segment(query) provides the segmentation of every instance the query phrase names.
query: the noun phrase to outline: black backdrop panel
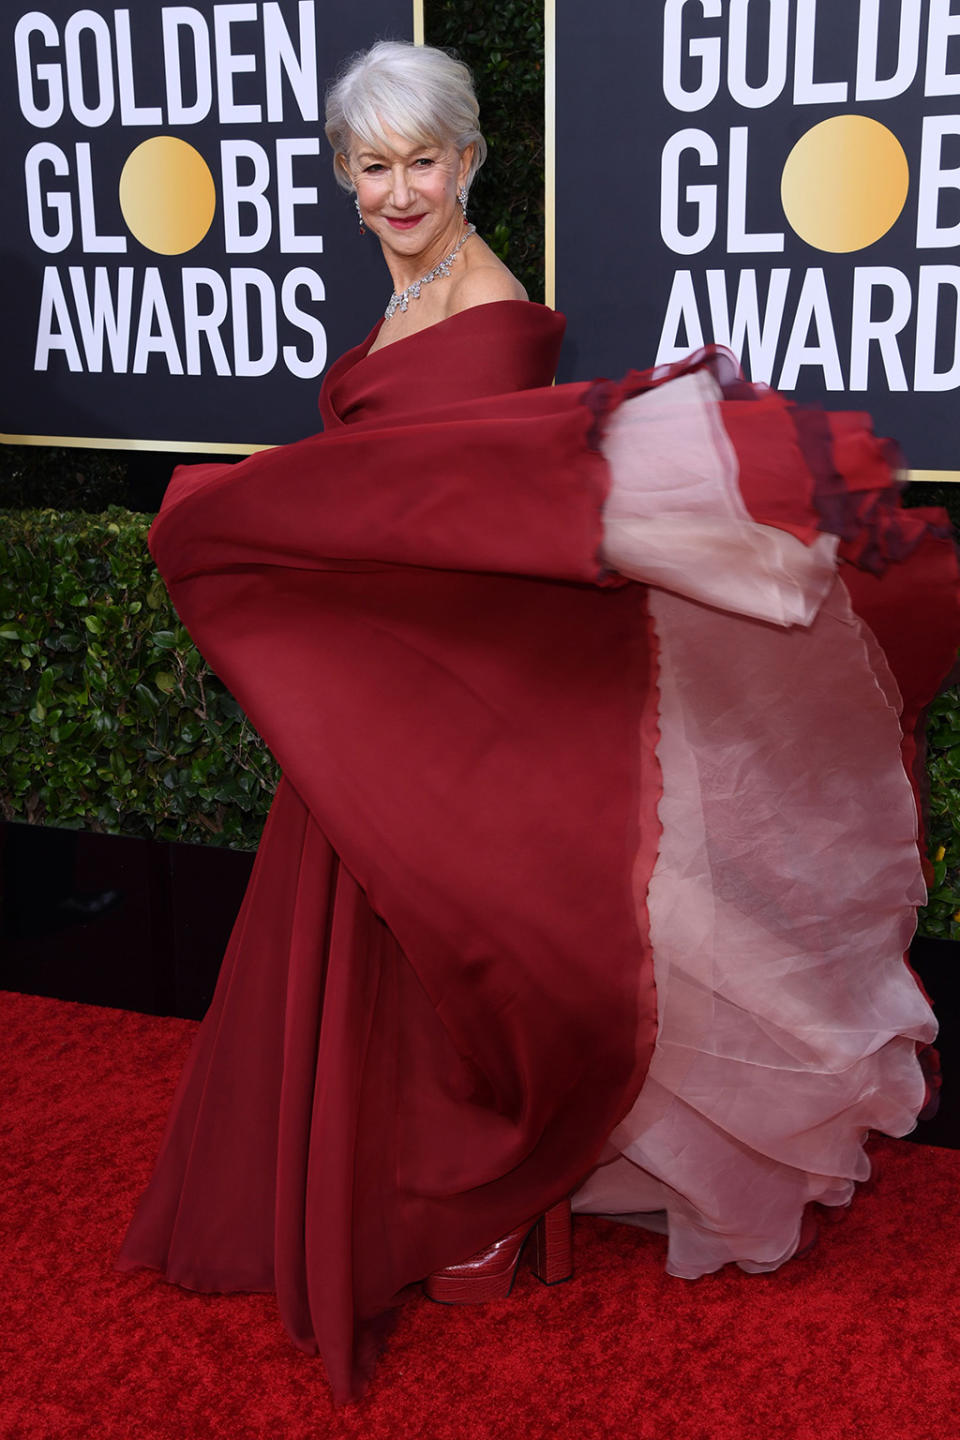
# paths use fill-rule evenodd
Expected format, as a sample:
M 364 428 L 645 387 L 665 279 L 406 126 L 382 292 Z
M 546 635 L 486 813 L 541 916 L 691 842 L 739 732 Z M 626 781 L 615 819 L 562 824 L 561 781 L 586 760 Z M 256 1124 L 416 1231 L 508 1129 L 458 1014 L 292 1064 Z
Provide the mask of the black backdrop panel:
M 413 0 L 279 0 L 275 3 L 110 6 L 43 0 L 41 9 L 19 0 L 5 6 L 0 28 L 0 182 L 5 199 L 2 250 L 3 374 L 0 427 L 8 439 L 54 436 L 210 447 L 282 442 L 315 429 L 315 397 L 326 364 L 368 332 L 390 291 L 376 240 L 360 237 L 351 200 L 335 184 L 322 127 L 323 89 L 345 56 L 381 37 L 412 37 Z
M 858 5 L 814 0 L 605 0 L 587 7 L 578 0 L 556 0 L 557 64 L 556 303 L 571 319 L 561 378 L 613 375 L 678 357 L 704 341 L 731 342 L 750 374 L 806 401 L 873 411 L 879 431 L 897 436 L 914 468 L 953 469 L 960 466 L 960 316 L 960 0 L 864 0 Z

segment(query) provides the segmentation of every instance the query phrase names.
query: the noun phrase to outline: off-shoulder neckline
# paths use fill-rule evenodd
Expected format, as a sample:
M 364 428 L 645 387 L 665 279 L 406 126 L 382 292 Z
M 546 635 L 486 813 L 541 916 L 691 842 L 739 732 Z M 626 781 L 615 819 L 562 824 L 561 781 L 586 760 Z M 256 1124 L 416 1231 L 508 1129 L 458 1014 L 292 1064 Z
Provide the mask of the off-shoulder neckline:
M 526 310 L 532 308 L 540 312 L 545 312 L 552 317 L 557 316 L 558 312 L 535 301 L 511 299 L 505 299 L 468 307 L 419 330 L 390 343 L 375 351 L 370 350 L 384 323 L 383 317 L 379 320 L 362 345 L 362 352 L 356 363 L 370 359 L 393 350 L 397 346 L 407 344 L 464 318 L 468 316 L 475 316 L 478 312 L 499 309 L 505 306 L 511 307 L 520 307 Z

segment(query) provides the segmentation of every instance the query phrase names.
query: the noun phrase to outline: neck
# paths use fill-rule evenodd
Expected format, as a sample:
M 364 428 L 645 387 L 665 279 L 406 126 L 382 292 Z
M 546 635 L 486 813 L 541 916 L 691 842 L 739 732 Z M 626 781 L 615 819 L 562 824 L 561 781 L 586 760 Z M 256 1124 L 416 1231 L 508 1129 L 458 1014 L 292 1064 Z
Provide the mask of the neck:
M 399 294 L 431 270 L 445 257 L 449 254 L 464 236 L 465 228 L 459 218 L 433 245 L 409 258 L 398 256 L 381 242 L 384 258 L 391 276 L 394 291 Z

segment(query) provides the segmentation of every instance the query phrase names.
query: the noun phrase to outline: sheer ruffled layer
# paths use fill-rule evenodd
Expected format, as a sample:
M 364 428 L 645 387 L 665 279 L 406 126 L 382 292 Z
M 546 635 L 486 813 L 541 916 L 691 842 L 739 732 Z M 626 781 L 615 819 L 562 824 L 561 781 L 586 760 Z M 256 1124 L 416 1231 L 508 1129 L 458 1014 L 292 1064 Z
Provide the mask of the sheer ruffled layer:
M 936 1034 L 932 1014 L 902 958 L 924 895 L 912 792 L 900 759 L 896 685 L 872 636 L 853 614 L 843 583 L 834 580 L 831 540 L 811 546 L 752 522 L 736 489 L 737 455 L 717 423 L 716 386 L 702 373 L 625 404 L 609 424 L 605 447 L 615 476 L 606 525 L 606 557 L 626 574 L 659 580 L 649 599 L 660 646 L 661 849 L 647 895 L 659 1007 L 659 1037 L 643 1093 L 611 1138 L 620 1157 L 595 1172 L 577 1196 L 577 1209 L 613 1213 L 664 1210 L 668 1217 L 670 1273 L 693 1278 L 733 1260 L 750 1270 L 773 1269 L 796 1250 L 805 1203 L 843 1204 L 870 1169 L 861 1143 L 870 1128 L 900 1136 L 912 1128 L 926 1092 L 915 1048 Z M 681 547 L 672 574 L 659 539 L 664 529 L 688 521 L 695 536 L 704 517 L 725 528 L 725 565 L 717 564 L 714 548 Z M 776 537 L 776 560 L 768 566 L 759 530 Z M 672 454 L 657 440 L 670 429 Z

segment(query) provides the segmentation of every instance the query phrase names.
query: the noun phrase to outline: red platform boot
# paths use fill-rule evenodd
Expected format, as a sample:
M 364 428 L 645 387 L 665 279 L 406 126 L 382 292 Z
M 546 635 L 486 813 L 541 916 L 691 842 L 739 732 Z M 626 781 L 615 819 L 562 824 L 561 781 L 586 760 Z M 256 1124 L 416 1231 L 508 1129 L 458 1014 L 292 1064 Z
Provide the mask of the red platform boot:
M 536 1220 L 525 1222 L 491 1245 L 459 1263 L 431 1274 L 423 1284 L 428 1298 L 447 1304 L 475 1304 L 507 1297 L 512 1288 L 523 1252 L 528 1240 L 534 1241 L 530 1264 L 534 1274 L 545 1284 L 557 1284 L 570 1278 L 573 1272 L 572 1249 L 572 1223 L 569 1198 L 552 1207 Z

